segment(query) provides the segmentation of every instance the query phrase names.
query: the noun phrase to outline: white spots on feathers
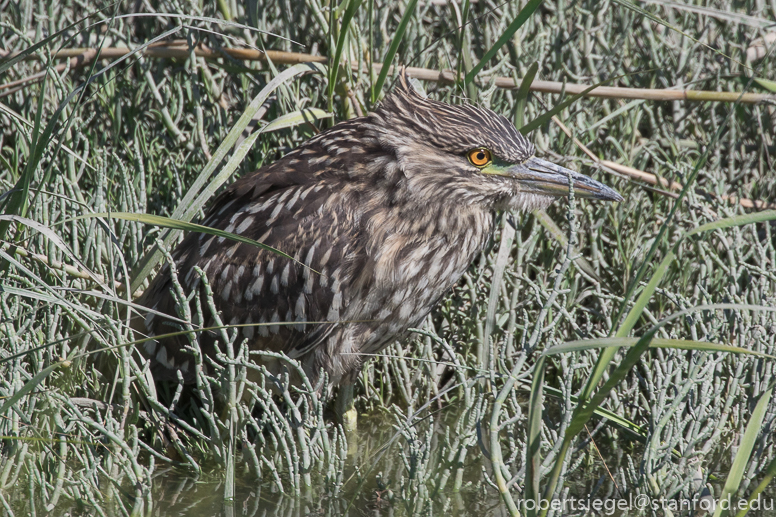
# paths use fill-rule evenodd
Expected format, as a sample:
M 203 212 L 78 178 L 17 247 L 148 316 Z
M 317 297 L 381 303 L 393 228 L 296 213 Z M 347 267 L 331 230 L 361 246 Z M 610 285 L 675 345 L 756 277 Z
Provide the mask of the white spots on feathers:
M 287 202 L 285 209 L 290 210 L 295 204 L 299 199 L 301 195 L 301 190 L 300 188 L 296 188 L 293 197 Z
M 305 264 L 306 264 L 311 267 L 312 267 L 312 261 L 314 257 L 315 250 L 319 242 L 320 241 L 316 241 L 309 249 L 305 259 Z
M 303 290 L 305 294 L 312 294 L 313 280 L 313 276 L 310 272 L 306 267 L 303 271 L 303 277 L 305 281 L 304 284 Z
M 442 275 L 442 279 L 447 279 L 451 277 L 455 268 L 456 264 L 454 260 L 450 260 L 447 262 L 447 266 L 444 271 Z
M 342 298 L 342 293 L 338 291 L 334 294 L 331 304 L 331 309 L 337 311 L 341 308 Z
M 228 301 L 230 296 L 233 283 L 232 280 L 228 281 L 224 287 L 221 292 L 221 296 L 224 301 Z
M 307 196 L 315 187 L 315 185 L 312 186 L 304 190 L 301 194 L 300 198 L 303 200 L 305 200 Z
M 272 225 L 282 209 L 283 209 L 283 205 L 282 204 L 278 204 L 274 209 L 270 215 L 270 217 L 266 222 L 267 226 L 268 226 Z
M 437 278 L 443 265 L 440 260 L 433 260 L 430 266 L 426 272 L 427 275 L 432 278 Z
M 260 336 L 265 337 L 269 336 L 269 328 L 266 324 L 267 320 L 265 316 L 261 316 L 260 320 L 259 321 L 260 326 L 257 327 L 259 332 Z
M 246 300 L 251 301 L 254 296 L 260 296 L 263 285 L 264 279 L 263 275 L 258 275 L 254 281 L 246 291 L 245 296 Z
M 280 196 L 277 201 L 277 204 L 281 206 L 287 197 L 291 194 L 292 190 L 293 189 L 286 189 Z
M 157 362 L 166 368 L 170 369 L 174 369 L 175 365 L 175 361 L 173 356 L 168 357 L 167 350 L 165 346 L 160 346 L 158 351 L 156 357 Z
M 280 282 L 282 286 L 286 287 L 288 286 L 289 278 L 291 263 L 287 262 L 286 266 L 284 267 L 282 272 L 281 275 Z
M 418 261 L 413 261 L 415 262 L 410 262 L 407 266 L 406 271 L 406 275 L 411 278 L 417 277 L 421 270 L 422 262 Z
M 339 293 L 341 284 L 340 278 L 341 276 L 342 270 L 338 268 L 331 276 L 331 285 L 330 287 L 333 292 Z
M 332 248 L 331 247 L 327 249 L 327 250 L 321 259 L 320 264 L 320 266 L 325 266 L 329 260 L 331 256 L 332 252 Z
M 200 248 L 200 256 L 204 256 L 214 239 L 212 236 L 209 236 L 206 234 L 201 235 L 204 237 L 205 236 L 209 237 L 202 245 Z M 202 237 L 200 237 L 200 240 L 202 240 Z
M 304 294 L 300 294 L 297 300 L 295 305 L 296 321 L 305 321 L 306 317 L 306 300 Z
M 219 215 L 219 216 L 225 213 L 231 206 L 236 200 L 235 198 L 227 203 L 218 211 L 217 215 Z
M 414 304 L 410 303 L 406 303 L 401 306 L 399 313 L 400 318 L 405 320 L 409 319 L 415 310 Z
M 278 195 L 274 195 L 262 203 L 256 203 L 251 206 L 247 211 L 251 214 L 255 214 L 259 212 L 263 212 L 270 207 L 275 205 Z
M 246 216 L 241 223 L 237 226 L 236 230 L 238 234 L 242 234 L 243 233 L 253 224 L 254 220 L 254 218 L 250 216 Z
M 252 326 L 245 326 L 247 327 L 243 327 L 242 332 L 245 338 L 249 339 L 249 340 L 253 338 L 254 336 L 255 328 Z M 250 321 L 246 321 L 246 323 L 251 323 Z
M 330 309 L 327 316 L 327 321 L 338 321 L 340 317 L 340 311 L 342 300 L 342 292 L 335 292 L 331 302 Z

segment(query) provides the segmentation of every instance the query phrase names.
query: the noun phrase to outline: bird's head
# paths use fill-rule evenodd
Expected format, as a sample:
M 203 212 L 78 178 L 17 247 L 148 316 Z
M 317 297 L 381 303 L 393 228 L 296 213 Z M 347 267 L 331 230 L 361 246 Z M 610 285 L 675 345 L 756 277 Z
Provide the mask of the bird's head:
M 448 201 L 485 204 L 490 208 L 501 209 L 508 208 L 531 210 L 548 206 L 554 199 L 568 195 L 571 181 L 576 197 L 615 201 L 623 199 L 616 191 L 582 174 L 536 157 L 534 147 L 506 118 L 487 109 L 469 105 L 452 105 L 427 99 L 416 92 L 402 72 L 396 88 L 372 115 L 372 127 L 381 143 L 394 151 L 407 188 L 425 201 L 441 195 Z

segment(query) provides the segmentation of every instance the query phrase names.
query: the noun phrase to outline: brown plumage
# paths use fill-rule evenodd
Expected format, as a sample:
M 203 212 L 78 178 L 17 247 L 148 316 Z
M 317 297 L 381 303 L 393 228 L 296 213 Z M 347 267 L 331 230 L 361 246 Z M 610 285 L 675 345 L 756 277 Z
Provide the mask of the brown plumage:
M 189 233 L 173 253 L 182 285 L 188 290 L 200 284 L 193 266 L 203 268 L 213 289 L 215 302 L 224 324 L 295 322 L 291 325 L 265 325 L 240 329 L 251 348 L 283 352 L 299 360 L 313 379 L 323 367 L 334 384 L 351 382 L 358 373 L 365 354 L 373 354 L 405 335 L 408 328 L 420 325 L 442 296 L 452 288 L 491 236 L 496 211 L 504 209 L 530 210 L 548 206 L 555 197 L 567 194 L 570 175 L 578 196 L 620 201 L 619 194 L 585 176 L 534 158 L 534 148 L 505 118 L 481 107 L 449 105 L 420 97 L 402 76 L 398 87 L 373 114 L 341 123 L 314 137 L 278 161 L 234 182 L 215 201 L 202 224 L 252 238 L 285 252 L 317 272 L 254 246 L 203 234 Z M 187 382 L 193 380 L 193 363 L 182 339 L 146 343 L 141 349 L 152 361 L 153 374 L 159 379 L 176 378 L 179 369 Z M 169 268 L 165 265 L 146 291 L 141 303 L 163 313 L 175 314 Z M 159 316 L 149 315 L 142 326 L 151 336 L 175 331 L 175 325 Z M 204 350 L 212 356 L 214 339 L 206 333 L 200 337 Z

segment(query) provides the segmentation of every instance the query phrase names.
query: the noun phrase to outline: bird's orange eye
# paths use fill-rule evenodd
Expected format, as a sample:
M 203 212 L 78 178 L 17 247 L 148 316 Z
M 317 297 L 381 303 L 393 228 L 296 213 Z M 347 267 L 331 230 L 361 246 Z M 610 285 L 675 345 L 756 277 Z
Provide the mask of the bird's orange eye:
M 489 164 L 492 160 L 492 156 L 490 150 L 482 148 L 472 150 L 468 154 L 468 159 L 474 166 L 479 167 L 483 167 Z

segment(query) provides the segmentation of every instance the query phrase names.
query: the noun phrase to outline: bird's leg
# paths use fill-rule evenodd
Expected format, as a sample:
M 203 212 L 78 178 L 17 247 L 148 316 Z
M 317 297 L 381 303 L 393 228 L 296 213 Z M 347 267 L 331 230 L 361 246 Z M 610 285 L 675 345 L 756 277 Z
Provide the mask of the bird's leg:
M 335 413 L 338 420 L 342 425 L 344 429 L 347 433 L 354 433 L 357 429 L 357 413 L 354 404 L 354 385 L 350 383 L 340 385 L 335 402 Z

